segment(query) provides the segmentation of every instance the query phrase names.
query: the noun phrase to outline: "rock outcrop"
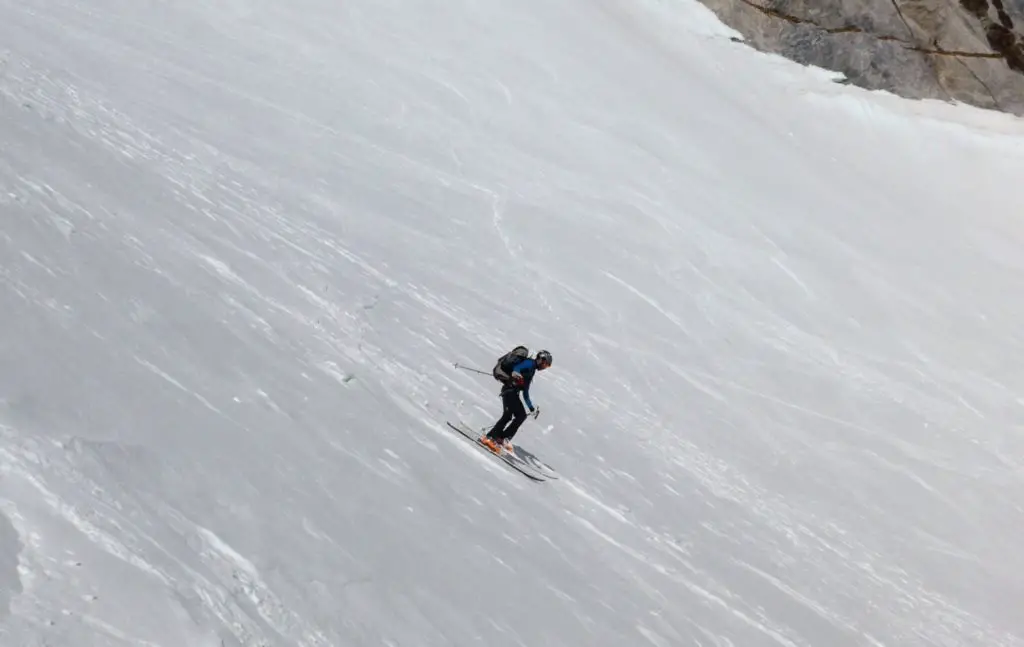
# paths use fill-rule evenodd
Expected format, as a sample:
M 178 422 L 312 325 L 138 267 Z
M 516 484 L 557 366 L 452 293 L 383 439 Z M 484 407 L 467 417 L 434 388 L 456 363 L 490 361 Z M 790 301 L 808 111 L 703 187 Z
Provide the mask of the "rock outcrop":
M 870 89 L 883 89 L 905 97 L 953 100 L 1024 116 L 1024 0 L 700 0 L 730 26 L 743 34 L 749 44 L 762 50 L 777 53 L 798 62 L 841 72 L 849 83 Z

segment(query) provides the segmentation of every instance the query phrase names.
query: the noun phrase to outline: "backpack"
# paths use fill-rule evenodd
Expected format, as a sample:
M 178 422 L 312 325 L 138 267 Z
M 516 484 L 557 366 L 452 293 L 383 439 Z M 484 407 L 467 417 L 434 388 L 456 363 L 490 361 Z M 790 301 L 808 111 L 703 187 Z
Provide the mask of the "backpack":
M 523 346 L 517 346 L 511 351 L 499 357 L 492 373 L 496 380 L 505 383 L 510 379 L 512 371 L 516 364 L 529 357 L 529 351 L 527 347 Z

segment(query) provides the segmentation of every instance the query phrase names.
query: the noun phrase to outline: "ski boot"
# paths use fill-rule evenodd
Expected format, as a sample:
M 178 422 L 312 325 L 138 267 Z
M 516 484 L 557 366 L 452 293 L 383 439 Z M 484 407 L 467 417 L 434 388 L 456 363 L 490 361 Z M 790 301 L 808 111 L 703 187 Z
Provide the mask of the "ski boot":
M 487 435 L 484 435 L 479 438 L 480 443 L 491 451 L 496 454 L 500 454 L 502 451 L 501 442 L 491 438 Z

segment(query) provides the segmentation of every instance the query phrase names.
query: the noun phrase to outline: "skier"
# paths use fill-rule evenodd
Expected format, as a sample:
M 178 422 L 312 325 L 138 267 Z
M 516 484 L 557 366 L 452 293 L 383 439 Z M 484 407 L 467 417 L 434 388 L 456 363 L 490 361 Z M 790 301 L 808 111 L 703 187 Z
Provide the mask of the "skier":
M 521 346 L 499 359 L 493 371 L 494 377 L 503 384 L 500 392 L 503 404 L 503 414 L 494 426 L 481 440 L 483 444 L 496 453 L 504 449 L 511 450 L 511 440 L 528 415 L 520 398 L 520 392 L 531 415 L 535 418 L 539 415 L 539 408 L 534 406 L 529 395 L 529 389 L 536 371 L 548 368 L 552 363 L 552 354 L 545 350 L 537 351 L 535 358 L 529 358 L 527 349 Z

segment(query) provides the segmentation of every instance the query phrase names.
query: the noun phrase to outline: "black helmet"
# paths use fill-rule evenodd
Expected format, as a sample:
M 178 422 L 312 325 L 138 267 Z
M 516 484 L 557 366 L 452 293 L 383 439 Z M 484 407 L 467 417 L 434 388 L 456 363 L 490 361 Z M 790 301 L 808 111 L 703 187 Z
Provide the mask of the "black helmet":
M 544 368 L 551 366 L 552 362 L 552 356 L 550 352 L 546 350 L 541 350 L 537 352 L 535 360 L 539 366 L 543 365 Z

